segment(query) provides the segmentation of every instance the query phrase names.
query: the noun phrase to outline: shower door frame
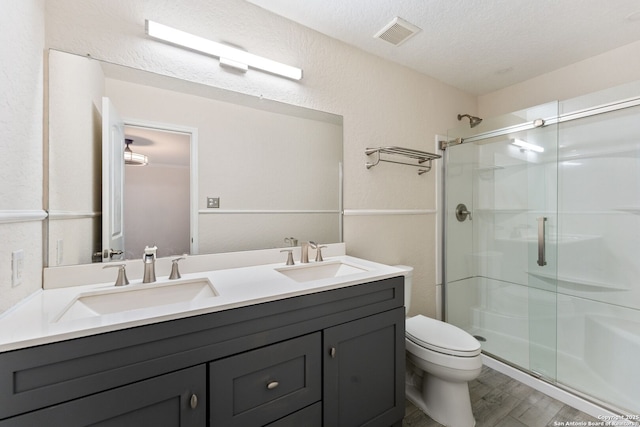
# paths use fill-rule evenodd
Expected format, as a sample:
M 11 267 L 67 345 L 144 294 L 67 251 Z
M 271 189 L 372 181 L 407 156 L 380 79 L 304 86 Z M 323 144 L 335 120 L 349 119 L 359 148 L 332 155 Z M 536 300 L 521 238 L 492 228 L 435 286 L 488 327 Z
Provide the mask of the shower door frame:
M 546 263 L 544 247 L 547 234 L 543 231 L 548 219 L 550 224 L 557 225 L 557 171 L 558 133 L 552 119 L 558 116 L 558 102 L 551 102 L 527 111 L 526 115 L 546 114 L 541 118 L 455 140 L 442 148 L 461 150 L 464 143 L 475 143 L 473 150 L 459 155 L 463 187 L 453 191 L 471 191 L 449 205 L 449 192 L 445 190 L 446 200 L 445 230 L 449 232 L 458 225 L 450 211 L 458 201 L 469 205 L 469 211 L 476 211 L 475 220 L 461 221 L 460 227 L 470 227 L 470 231 L 457 228 L 458 238 L 471 238 L 462 243 L 460 255 L 466 259 L 457 259 L 455 267 L 449 262 L 445 251 L 443 272 L 456 268 L 458 288 L 475 295 L 478 306 L 453 323 L 467 328 L 480 341 L 489 340 L 482 346 L 484 352 L 527 370 L 549 381 L 556 381 L 556 291 L 555 286 L 556 268 L 555 255 L 552 251 Z M 512 321 L 517 327 L 508 328 L 502 324 L 492 328 L 484 325 L 494 324 L 510 314 L 495 309 L 493 299 L 504 300 L 511 296 L 520 303 Z M 539 230 L 537 244 L 527 238 L 507 239 L 496 230 L 513 226 L 513 222 L 526 225 L 533 231 L 537 221 Z M 513 146 L 514 138 L 532 141 L 545 149 L 543 154 Z M 507 329 L 512 329 L 510 348 L 515 350 L 509 354 L 500 350 Z M 450 290 L 447 273 L 443 295 L 448 295 Z M 447 149 L 446 162 L 450 167 L 451 154 Z M 477 241 L 477 232 L 489 234 Z M 514 119 L 521 119 L 521 114 L 514 114 Z M 502 307 L 511 310 L 512 306 Z

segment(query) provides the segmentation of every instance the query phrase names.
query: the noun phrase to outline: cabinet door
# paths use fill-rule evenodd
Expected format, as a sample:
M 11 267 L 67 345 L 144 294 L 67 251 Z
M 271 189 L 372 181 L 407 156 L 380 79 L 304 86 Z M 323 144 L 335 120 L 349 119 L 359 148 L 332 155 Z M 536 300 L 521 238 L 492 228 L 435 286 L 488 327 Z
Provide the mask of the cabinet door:
M 404 417 L 404 369 L 405 365 L 404 322 L 404 307 L 392 310 L 324 330 L 324 368 L 325 378 L 323 398 L 324 410 L 324 426 L 331 427 L 382 426 L 387 427 L 397 423 Z
M 93 426 L 98 427 L 138 427 L 143 426 L 166 427 L 206 427 L 206 365 L 198 366 L 114 389 L 5 420 L 0 422 L 0 427 L 28 427 L 49 425 L 54 426 L 77 427 Z

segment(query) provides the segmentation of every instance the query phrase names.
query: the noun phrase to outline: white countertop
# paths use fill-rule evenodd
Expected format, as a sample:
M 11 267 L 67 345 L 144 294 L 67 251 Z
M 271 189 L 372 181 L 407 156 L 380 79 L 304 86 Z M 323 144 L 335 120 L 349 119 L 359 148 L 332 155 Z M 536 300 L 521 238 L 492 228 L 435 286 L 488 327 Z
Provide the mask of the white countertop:
M 335 277 L 299 282 L 277 271 L 276 269 L 313 267 L 314 263 L 285 267 L 282 263 L 223 269 L 182 275 L 181 282 L 192 279 L 207 278 L 213 285 L 218 295 L 193 301 L 168 304 L 149 308 L 142 308 L 95 316 L 90 316 L 68 320 L 59 317 L 78 297 L 89 292 L 97 292 L 114 288 L 113 282 L 42 290 L 36 293 L 17 306 L 0 316 L 0 352 L 18 349 L 144 325 L 214 312 L 359 284 L 402 275 L 403 271 L 397 268 L 345 255 L 326 258 L 322 264 L 337 263 L 349 264 L 360 268 L 364 271 Z M 151 284 L 142 284 L 140 280 L 132 280 L 130 285 L 120 288 L 124 291 L 156 286 L 169 282 L 166 275 Z

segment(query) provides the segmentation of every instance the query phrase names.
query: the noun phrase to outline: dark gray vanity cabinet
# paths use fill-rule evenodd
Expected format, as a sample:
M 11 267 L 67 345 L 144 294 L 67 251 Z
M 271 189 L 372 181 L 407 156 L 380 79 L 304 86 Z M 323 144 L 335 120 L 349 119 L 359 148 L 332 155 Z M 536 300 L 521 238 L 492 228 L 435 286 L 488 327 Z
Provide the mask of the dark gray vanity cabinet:
M 403 277 L 395 277 L 374 282 L 191 317 L 131 328 L 29 348 L 0 353 L 0 427 L 40 426 L 172 426 L 225 427 L 229 426 L 310 427 L 379 427 L 400 426 L 404 413 L 404 315 Z
M 143 426 L 166 427 L 200 427 L 206 425 L 206 367 L 201 365 L 99 393 L 31 412 L 0 422 L 1 426 L 22 427 L 51 426 L 69 427 L 82 426 L 109 427 L 139 427 Z

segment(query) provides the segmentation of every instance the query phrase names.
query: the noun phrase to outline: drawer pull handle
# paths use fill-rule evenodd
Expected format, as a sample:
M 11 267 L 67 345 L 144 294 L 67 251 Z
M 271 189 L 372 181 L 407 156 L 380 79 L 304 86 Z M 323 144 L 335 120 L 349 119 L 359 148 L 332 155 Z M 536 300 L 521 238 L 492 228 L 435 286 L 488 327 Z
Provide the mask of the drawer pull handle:
M 332 358 L 335 358 L 336 354 L 336 349 L 335 347 L 331 347 L 329 353 Z
M 196 409 L 198 404 L 198 399 L 196 394 L 192 394 L 190 400 L 190 406 L 192 409 Z
M 272 390 L 278 387 L 280 382 L 274 381 L 271 382 L 267 384 L 267 389 Z

